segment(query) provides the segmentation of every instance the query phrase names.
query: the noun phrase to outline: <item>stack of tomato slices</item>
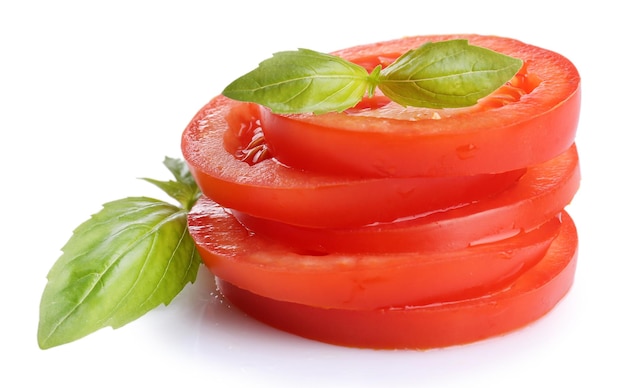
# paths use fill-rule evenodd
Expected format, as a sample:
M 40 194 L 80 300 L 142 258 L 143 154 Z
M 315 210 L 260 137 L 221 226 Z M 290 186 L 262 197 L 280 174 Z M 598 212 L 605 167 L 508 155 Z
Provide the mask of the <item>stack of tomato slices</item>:
M 551 310 L 570 289 L 574 276 L 578 242 L 575 224 L 565 210 L 581 183 L 578 156 L 574 141 L 580 106 L 580 77 L 572 63 L 559 54 L 507 38 L 471 35 L 413 37 L 356 47 L 335 53 L 369 69 L 388 64 L 405 52 L 426 42 L 457 38 L 525 60 L 522 70 L 508 83 L 473 107 L 449 109 L 406 108 L 376 94 L 343 113 L 277 115 L 258 105 L 217 96 L 195 116 L 183 134 L 182 151 L 203 194 L 189 215 L 189 230 L 225 297 L 250 316 L 280 329 L 315 340 L 353 347 L 422 349 L 463 344 L 503 334 L 531 323 Z

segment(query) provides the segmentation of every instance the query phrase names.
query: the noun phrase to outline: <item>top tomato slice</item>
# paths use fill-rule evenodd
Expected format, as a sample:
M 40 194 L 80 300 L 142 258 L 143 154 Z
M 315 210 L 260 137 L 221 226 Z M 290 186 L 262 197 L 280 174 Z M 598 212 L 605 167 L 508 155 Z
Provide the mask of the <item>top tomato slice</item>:
M 570 147 L 574 140 L 580 109 L 580 76 L 574 65 L 566 58 L 556 53 L 511 39 L 491 36 L 462 35 L 412 37 L 356 47 L 336 52 L 340 56 L 368 68 L 381 64 L 386 66 L 403 53 L 427 42 L 451 39 L 468 39 L 471 44 L 484 47 L 524 60 L 525 66 L 511 82 L 472 107 L 449 109 L 406 108 L 390 102 L 381 96 L 366 100 L 354 109 L 342 113 L 277 115 L 264 108 L 262 112 L 261 121 L 268 146 L 275 158 L 287 165 L 300 169 L 329 173 L 362 176 L 449 176 L 504 172 L 540 163 L 559 155 Z

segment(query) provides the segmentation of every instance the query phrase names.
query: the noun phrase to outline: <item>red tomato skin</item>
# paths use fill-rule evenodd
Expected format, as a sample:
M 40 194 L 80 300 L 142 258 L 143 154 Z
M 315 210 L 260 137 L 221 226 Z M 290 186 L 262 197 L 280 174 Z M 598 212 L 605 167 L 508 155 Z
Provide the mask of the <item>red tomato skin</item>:
M 572 219 L 562 209 L 578 189 L 580 174 L 574 140 L 580 106 L 580 79 L 574 66 L 561 55 L 505 38 L 469 35 L 408 38 L 342 50 L 336 54 L 372 68 L 379 64 L 387 65 L 402 53 L 427 41 L 457 38 L 525 59 L 524 71 L 512 82 L 526 85 L 528 93 L 508 105 L 487 99 L 474 107 L 458 110 L 440 119 L 407 121 L 399 117 L 373 118 L 359 115 L 386 102 L 378 95 L 346 113 L 319 115 L 274 115 L 267 109 L 218 96 L 197 113 L 182 136 L 182 152 L 202 192 L 211 199 L 201 198 L 189 214 L 189 228 L 205 264 L 212 270 L 225 297 L 252 317 L 280 329 L 315 340 L 346 346 L 388 349 L 424 349 L 470 343 L 520 328 L 550 311 L 571 287 L 575 271 L 578 239 Z M 235 109 L 244 118 L 258 119 L 264 133 L 268 159 L 250 166 L 235 156 L 242 145 L 229 116 Z M 551 194 L 542 194 L 542 177 L 516 195 L 512 193 L 538 164 L 553 162 L 564 155 L 572 162 L 563 174 L 542 175 L 547 185 L 559 181 Z M 475 239 L 521 230 L 511 238 L 477 244 Z M 267 225 L 280 225 L 288 228 L 264 233 Z
M 464 206 L 392 223 L 379 223 L 357 228 L 306 228 L 259 218 L 236 211 L 232 212 L 238 220 L 252 231 L 290 246 L 296 251 L 323 254 L 332 252 L 351 253 L 383 253 L 448 250 L 464 248 L 477 241 L 489 236 L 510 234 L 517 230 L 531 230 L 557 214 L 572 200 L 580 185 L 581 176 L 577 150 L 575 145 L 554 159 L 535 166 L 531 166 L 518 182 L 505 191 Z
M 239 160 L 224 149 L 224 137 L 229 129 L 227 118 L 229 112 L 243 104 L 219 95 L 197 113 L 183 133 L 182 140 L 182 150 L 191 172 L 203 193 L 224 206 L 262 218 L 270 219 L 290 224 L 317 228 L 332 227 L 355 227 L 377 222 L 389 222 L 401 217 L 463 205 L 503 190 L 515 183 L 525 169 L 510 171 L 500 174 L 488 174 L 460 177 L 426 177 L 379 179 L 351 179 L 302 171 L 288 167 L 270 159 L 251 166 Z
M 532 231 L 501 240 L 456 250 L 432 252 L 413 252 L 390 254 L 350 254 L 332 253 L 325 255 L 310 255 L 293 251 L 288 247 L 251 232 L 216 203 L 206 198 L 201 198 L 189 214 L 189 231 L 205 264 L 216 276 L 254 293 L 274 299 L 328 308 L 353 309 L 373 309 L 389 306 L 401 306 L 453 300 L 460 297 L 475 297 L 502 287 L 530 268 L 542 257 L 558 231 L 559 222 L 555 219 Z
M 451 117 L 410 121 L 358 116 L 346 113 L 279 115 L 271 113 L 268 109 L 261 109 L 261 120 L 270 150 L 276 158 L 287 165 L 304 170 L 358 176 L 386 177 L 427 176 L 452 176 L 502 172 L 521 168 L 548 160 L 568 149 L 574 141 L 581 103 L 580 76 L 572 63 L 561 55 L 511 39 L 471 35 L 412 37 L 339 51 L 337 55 L 356 62 L 380 56 L 384 62 L 428 41 L 457 38 L 468 39 L 471 43 L 524 59 L 531 77 L 542 79 L 531 93 L 521 97 L 519 101 L 495 108 L 477 107 L 464 108 Z
M 250 316 L 275 328 L 314 340 L 348 347 L 384 349 L 428 349 L 466 344 L 505 334 L 528 325 L 548 313 L 567 293 L 573 284 L 578 252 L 578 238 L 575 226 L 568 214 L 563 212 L 563 223 L 561 231 L 543 259 L 534 267 L 522 275 L 511 285 L 498 292 L 476 298 L 447 303 L 436 303 L 428 305 L 372 310 L 352 310 L 326 309 L 275 300 L 257 295 L 237 287 L 221 279 L 216 279 L 223 295 L 234 305 Z

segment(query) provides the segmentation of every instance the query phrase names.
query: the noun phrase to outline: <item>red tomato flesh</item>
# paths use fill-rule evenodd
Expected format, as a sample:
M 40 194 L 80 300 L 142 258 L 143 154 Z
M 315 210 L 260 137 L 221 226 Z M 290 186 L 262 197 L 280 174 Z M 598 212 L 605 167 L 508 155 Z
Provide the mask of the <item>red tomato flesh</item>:
M 386 253 L 419 251 L 450 250 L 464 248 L 484 239 L 513 234 L 520 230 L 531 230 L 560 212 L 572 200 L 580 185 L 580 168 L 576 147 L 572 146 L 568 151 L 551 160 L 529 168 L 519 181 L 506 190 L 468 205 L 413 217 L 405 221 L 389 223 L 378 223 L 357 228 L 305 228 L 251 216 L 242 212 L 232 211 L 236 218 L 252 231 L 290 246 L 294 251 L 324 254 L 333 252 L 350 253 Z
M 459 249 L 430 252 L 413 252 L 389 254 L 351 254 L 331 253 L 324 255 L 309 255 L 295 251 L 284 245 L 251 232 L 223 208 L 207 198 L 201 198 L 189 214 L 189 231 L 195 240 L 203 261 L 216 276 L 259 295 L 274 299 L 327 308 L 354 309 L 372 309 L 391 306 L 400 306 L 448 301 L 463 298 L 475 297 L 495 290 L 510 282 L 541 259 L 558 230 L 558 222 L 553 220 L 529 232 L 519 233 L 512 237 Z M 420 239 L 419 233 L 412 238 Z
M 224 295 L 252 317 L 300 336 L 341 345 L 376 348 L 428 348 L 464 344 L 518 329 L 550 311 L 572 286 L 579 240 L 572 220 L 564 210 L 580 186 L 580 167 L 574 140 L 580 106 L 580 78 L 574 65 L 561 55 L 511 39 L 490 36 L 448 35 L 405 38 L 342 50 L 336 54 L 371 69 L 387 65 L 407 51 L 429 41 L 459 38 L 524 60 L 524 66 L 511 81 L 472 107 L 456 109 L 402 108 L 378 92 L 344 113 L 277 115 L 260 106 L 217 96 L 198 112 L 182 134 L 182 152 L 203 194 L 188 215 L 189 230 L 206 265 L 213 272 Z
M 366 101 L 354 109 L 342 113 L 278 115 L 261 108 L 261 122 L 270 152 L 284 164 L 303 170 L 357 176 L 453 176 L 503 172 L 522 168 L 549 160 L 568 149 L 574 141 L 580 106 L 580 76 L 572 63 L 559 54 L 511 39 L 490 36 L 456 35 L 411 37 L 347 49 L 334 53 L 349 60 L 371 67 L 378 64 L 387 65 L 398 56 L 427 42 L 459 38 L 468 39 L 470 43 L 497 51 L 524 60 L 525 66 L 511 82 L 474 107 L 455 109 L 406 108 L 380 98 L 373 103 Z
M 424 349 L 465 344 L 507 333 L 529 324 L 549 312 L 566 294 L 573 282 L 576 264 L 578 239 L 575 227 L 567 213 L 563 213 L 561 230 L 542 260 L 510 285 L 497 292 L 477 298 L 461 299 L 453 302 L 370 310 L 350 310 L 317 308 L 301 304 L 280 301 L 258 295 L 235 286 L 226 281 L 218 279 L 219 288 L 226 298 L 248 315 L 260 321 L 284 331 L 315 340 L 344 346 L 385 349 L 409 348 L 414 349 Z
M 296 225 L 320 228 L 325 227 L 349 227 L 360 226 L 376 222 L 389 222 L 398 218 L 426 212 L 465 205 L 489 195 L 500 192 L 513 184 L 523 174 L 524 169 L 505 172 L 501 174 L 487 174 L 459 177 L 425 177 L 382 179 L 351 179 L 297 170 L 270 159 L 250 165 L 237 155 L 252 136 L 239 133 L 241 128 L 247 128 L 258 119 L 258 106 L 245 104 L 219 96 L 210 102 L 196 115 L 183 133 L 182 144 L 183 154 L 196 181 L 204 194 L 226 207 L 259 217 Z

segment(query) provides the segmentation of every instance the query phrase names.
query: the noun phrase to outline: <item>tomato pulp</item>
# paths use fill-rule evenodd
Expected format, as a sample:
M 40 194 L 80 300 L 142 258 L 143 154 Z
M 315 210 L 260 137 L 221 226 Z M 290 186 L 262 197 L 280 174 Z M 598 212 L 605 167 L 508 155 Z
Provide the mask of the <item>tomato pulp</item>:
M 524 67 L 509 83 L 470 108 L 430 109 L 400 107 L 378 93 L 345 112 L 319 115 L 277 115 L 260 106 L 217 96 L 198 112 L 182 135 L 182 152 L 203 194 L 188 216 L 189 230 L 207 267 L 216 275 L 222 293 L 242 310 L 267 324 L 309 338 L 341 345 L 380 348 L 427 348 L 462 344 L 502 334 L 532 322 L 551 310 L 573 284 L 578 239 L 573 221 L 564 210 L 580 186 L 580 166 L 574 141 L 580 105 L 580 78 L 573 64 L 561 55 L 511 39 L 471 35 L 409 37 L 342 50 L 335 53 L 370 69 L 387 65 L 404 52 L 428 41 L 459 38 L 524 60 Z

